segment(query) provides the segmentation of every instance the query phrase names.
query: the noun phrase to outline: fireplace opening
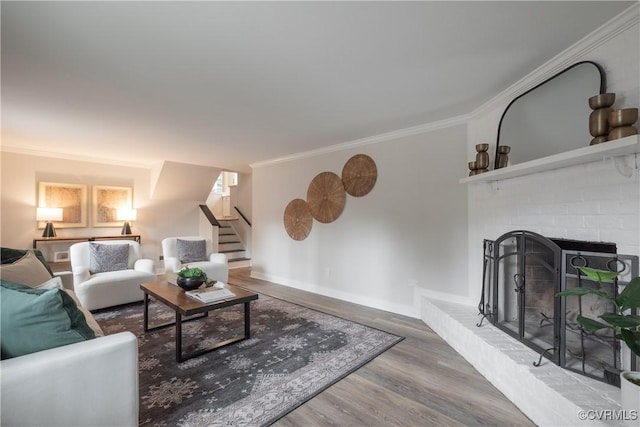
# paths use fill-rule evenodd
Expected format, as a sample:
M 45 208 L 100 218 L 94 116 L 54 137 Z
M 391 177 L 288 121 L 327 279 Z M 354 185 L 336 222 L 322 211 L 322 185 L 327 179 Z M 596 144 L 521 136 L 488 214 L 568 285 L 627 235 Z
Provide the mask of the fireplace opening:
M 615 243 L 608 243 L 548 238 L 530 231 L 512 231 L 501 236 L 494 241 L 484 240 L 484 271 L 482 297 L 479 306 L 481 315 L 503 331 L 524 343 L 540 354 L 540 359 L 532 364 L 539 366 L 544 357 L 565 368 L 619 387 L 619 373 L 621 366 L 621 346 L 611 330 L 606 329 L 591 333 L 583 330 L 577 322 L 578 315 L 597 319 L 600 315 L 613 310 L 611 303 L 605 297 L 590 295 L 579 297 L 560 298 L 555 296 L 557 292 L 576 287 L 594 287 L 607 292 L 614 298 L 618 295 L 618 286 L 623 286 L 633 277 L 638 276 L 638 257 L 618 254 Z M 612 284 L 603 286 L 589 280 L 577 269 L 582 266 L 619 272 L 618 279 Z

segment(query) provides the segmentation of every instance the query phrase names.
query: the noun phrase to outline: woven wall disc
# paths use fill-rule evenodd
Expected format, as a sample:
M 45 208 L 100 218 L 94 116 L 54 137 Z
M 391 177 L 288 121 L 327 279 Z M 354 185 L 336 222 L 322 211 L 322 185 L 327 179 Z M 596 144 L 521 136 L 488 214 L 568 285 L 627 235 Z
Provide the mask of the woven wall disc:
M 309 185 L 307 193 L 307 202 L 315 219 L 323 223 L 329 223 L 335 221 L 340 215 L 345 207 L 346 195 L 342 181 L 339 176 L 331 172 L 323 172 L 314 177 Z
M 363 154 L 359 154 L 350 158 L 346 163 L 342 172 L 342 180 L 346 192 L 355 197 L 360 197 L 369 193 L 375 185 L 377 178 L 377 168 L 375 163 L 371 157 Z
M 299 199 L 293 199 L 287 206 L 284 213 L 284 225 L 288 234 L 292 239 L 300 241 L 305 239 L 310 234 L 313 222 L 313 218 L 309 206 L 305 200 Z

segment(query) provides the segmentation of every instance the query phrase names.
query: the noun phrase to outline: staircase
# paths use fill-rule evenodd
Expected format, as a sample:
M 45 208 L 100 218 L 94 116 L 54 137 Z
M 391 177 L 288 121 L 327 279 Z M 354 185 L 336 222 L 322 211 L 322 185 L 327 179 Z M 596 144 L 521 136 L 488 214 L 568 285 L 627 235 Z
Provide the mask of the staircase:
M 218 219 L 219 226 L 218 231 L 218 252 L 226 254 L 228 259 L 229 267 L 231 269 L 251 266 L 251 259 L 246 256 L 245 247 L 231 225 L 232 221 L 237 221 L 237 219 L 230 219 L 226 220 Z

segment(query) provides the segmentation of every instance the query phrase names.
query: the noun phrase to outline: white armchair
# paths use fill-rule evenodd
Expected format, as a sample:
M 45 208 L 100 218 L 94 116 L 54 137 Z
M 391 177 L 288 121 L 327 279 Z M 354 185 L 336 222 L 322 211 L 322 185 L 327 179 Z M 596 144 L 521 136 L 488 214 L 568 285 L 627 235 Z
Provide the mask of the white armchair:
M 227 256 L 222 253 L 215 253 L 213 250 L 211 240 L 200 236 L 186 236 L 184 237 L 173 237 L 165 238 L 162 242 L 163 256 L 166 273 L 177 273 L 182 267 L 197 267 L 204 271 L 209 279 L 220 281 L 226 283 L 228 280 L 228 263 Z M 185 241 L 205 241 L 205 250 L 201 255 L 201 260 L 194 261 L 188 260 L 180 260 L 178 247 L 179 245 L 178 240 Z
M 140 284 L 156 281 L 154 261 L 147 259 L 142 259 L 140 244 L 131 240 L 110 240 L 112 241 L 84 242 L 73 244 L 70 248 L 70 260 L 72 268 L 74 283 L 74 290 L 80 301 L 82 306 L 90 310 L 113 306 L 143 300 L 143 294 L 140 288 Z M 92 270 L 92 260 L 95 267 L 95 252 L 92 259 L 92 245 L 129 245 L 125 269 L 120 269 L 121 265 L 112 271 L 107 267 L 105 272 L 104 264 L 97 272 Z

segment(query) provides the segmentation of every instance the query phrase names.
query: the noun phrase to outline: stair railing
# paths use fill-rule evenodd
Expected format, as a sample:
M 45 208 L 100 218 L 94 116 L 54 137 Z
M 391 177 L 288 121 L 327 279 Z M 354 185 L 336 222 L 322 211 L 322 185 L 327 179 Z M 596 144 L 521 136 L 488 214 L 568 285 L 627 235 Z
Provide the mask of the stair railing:
M 251 223 L 241 211 L 237 206 L 234 206 L 234 208 L 238 213 L 243 220 L 251 227 L 252 225 Z
M 215 217 L 213 213 L 210 209 L 206 204 L 200 204 L 199 206 L 203 212 L 207 219 L 208 219 L 212 226 L 217 226 L 219 227 L 220 225 L 218 221 Z

